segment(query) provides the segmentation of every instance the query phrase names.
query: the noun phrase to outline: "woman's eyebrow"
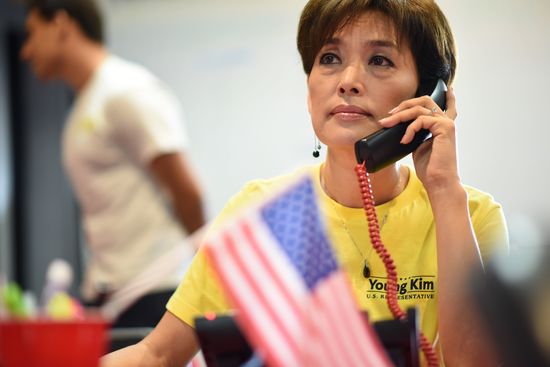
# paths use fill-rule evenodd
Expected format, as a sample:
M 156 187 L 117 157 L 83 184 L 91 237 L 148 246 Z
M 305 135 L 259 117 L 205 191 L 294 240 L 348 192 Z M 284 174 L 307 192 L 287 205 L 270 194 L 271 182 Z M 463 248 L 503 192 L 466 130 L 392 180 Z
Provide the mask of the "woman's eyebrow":
M 397 45 L 396 42 L 389 40 L 369 40 L 364 43 L 372 47 L 384 47 L 393 48 L 397 49 Z
M 396 42 L 391 40 L 379 39 L 375 39 L 373 40 L 368 40 L 364 42 L 365 45 L 371 47 L 384 47 L 397 49 L 398 48 Z M 340 38 L 334 37 L 328 39 L 325 45 L 338 45 L 342 43 Z

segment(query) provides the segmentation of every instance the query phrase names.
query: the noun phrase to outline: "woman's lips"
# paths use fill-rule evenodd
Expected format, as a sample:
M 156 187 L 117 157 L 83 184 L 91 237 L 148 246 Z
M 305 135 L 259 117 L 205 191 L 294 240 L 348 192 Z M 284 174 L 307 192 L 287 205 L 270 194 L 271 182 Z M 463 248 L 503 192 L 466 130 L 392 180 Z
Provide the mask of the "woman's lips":
M 347 121 L 353 121 L 362 119 L 366 118 L 370 116 L 365 110 L 359 107 L 351 105 L 339 105 L 331 111 L 330 115 L 335 117 L 340 120 Z

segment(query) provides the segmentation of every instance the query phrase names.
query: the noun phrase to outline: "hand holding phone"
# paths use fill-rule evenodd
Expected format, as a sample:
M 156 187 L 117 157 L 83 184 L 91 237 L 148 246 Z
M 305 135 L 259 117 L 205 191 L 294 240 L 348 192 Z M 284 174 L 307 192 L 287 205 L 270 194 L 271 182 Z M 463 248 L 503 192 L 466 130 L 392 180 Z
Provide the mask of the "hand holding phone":
M 356 158 L 358 163 L 365 163 L 366 170 L 370 173 L 375 172 L 395 162 L 409 154 L 415 150 L 425 141 L 430 138 L 431 134 L 429 130 L 423 129 L 417 132 L 413 140 L 407 144 L 401 144 L 400 142 L 407 128 L 413 121 L 408 121 L 396 125 L 390 128 L 384 128 L 366 137 L 361 139 L 355 143 L 355 150 Z M 445 82 L 439 79 L 430 97 L 431 97 L 442 110 L 446 110 L 446 96 L 447 88 Z

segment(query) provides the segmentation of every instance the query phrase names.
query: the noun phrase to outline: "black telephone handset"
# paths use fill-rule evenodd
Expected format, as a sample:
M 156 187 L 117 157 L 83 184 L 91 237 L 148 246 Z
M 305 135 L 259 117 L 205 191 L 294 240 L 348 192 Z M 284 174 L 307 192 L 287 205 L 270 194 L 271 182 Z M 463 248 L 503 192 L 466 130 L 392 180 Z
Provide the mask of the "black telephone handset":
M 412 141 L 407 144 L 401 144 L 400 142 L 408 126 L 412 122 L 404 122 L 390 128 L 384 128 L 360 140 L 355 143 L 355 151 L 357 162 L 362 164 L 364 161 L 367 172 L 371 173 L 375 172 L 404 157 L 415 150 L 425 141 L 431 136 L 429 130 L 423 129 L 416 133 Z M 442 110 L 446 110 L 446 94 L 447 88 L 445 82 L 439 79 L 431 95 L 431 97 Z

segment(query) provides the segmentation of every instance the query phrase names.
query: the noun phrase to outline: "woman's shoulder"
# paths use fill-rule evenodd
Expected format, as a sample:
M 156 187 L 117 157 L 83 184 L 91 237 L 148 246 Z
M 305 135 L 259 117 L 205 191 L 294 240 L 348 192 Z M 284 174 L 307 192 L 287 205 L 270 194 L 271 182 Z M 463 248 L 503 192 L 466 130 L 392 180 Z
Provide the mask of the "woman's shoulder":
M 462 185 L 466 191 L 468 196 L 468 204 L 471 213 L 483 209 L 487 210 L 501 208 L 501 206 L 490 193 L 469 185 L 462 183 Z M 407 166 L 410 171 L 410 179 L 405 192 L 407 192 L 414 197 L 421 197 L 425 202 L 429 201 L 428 196 L 413 167 Z
M 260 202 L 279 190 L 296 180 L 299 177 L 306 175 L 310 175 L 313 177 L 319 169 L 318 165 L 314 166 L 304 166 L 287 173 L 269 178 L 265 179 L 256 179 L 246 182 L 240 191 L 239 191 L 229 199 L 219 216 L 217 220 L 225 219 L 233 215 L 241 209 L 255 203 Z
M 256 193 L 263 193 L 267 194 L 272 192 L 286 185 L 300 177 L 308 174 L 313 175 L 319 168 L 319 166 L 303 166 L 292 171 L 284 174 L 275 176 L 267 179 L 257 179 L 250 181 L 246 183 L 241 191 L 243 193 L 247 193 L 251 194 Z
M 494 220 L 498 219 L 500 222 L 502 219 L 502 207 L 500 203 L 496 201 L 494 197 L 490 193 L 467 184 L 462 183 L 462 185 L 466 191 L 468 198 L 468 206 L 471 218 L 473 219 L 475 223 Z M 410 188 L 407 187 L 408 196 L 404 195 L 399 195 L 412 200 L 420 200 L 427 205 L 429 205 L 429 198 L 422 184 L 416 175 L 413 168 L 410 172 L 411 172 Z
M 494 198 L 490 193 L 468 185 L 463 185 L 468 195 L 468 202 L 471 214 L 472 213 L 483 209 L 487 210 L 501 208 L 501 205 Z

